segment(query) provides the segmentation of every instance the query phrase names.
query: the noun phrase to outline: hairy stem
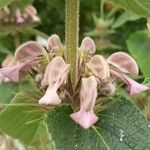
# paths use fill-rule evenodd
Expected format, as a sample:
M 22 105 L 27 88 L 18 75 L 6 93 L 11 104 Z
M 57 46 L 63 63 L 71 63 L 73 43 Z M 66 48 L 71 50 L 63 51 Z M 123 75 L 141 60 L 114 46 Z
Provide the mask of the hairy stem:
M 65 36 L 66 44 L 66 55 L 67 61 L 70 65 L 70 69 L 71 81 L 73 89 L 75 89 L 77 82 L 77 69 L 77 60 L 78 54 L 77 49 L 78 51 L 79 32 L 79 6 L 80 0 L 66 0 L 66 21 L 65 19 L 66 25 L 66 38 Z

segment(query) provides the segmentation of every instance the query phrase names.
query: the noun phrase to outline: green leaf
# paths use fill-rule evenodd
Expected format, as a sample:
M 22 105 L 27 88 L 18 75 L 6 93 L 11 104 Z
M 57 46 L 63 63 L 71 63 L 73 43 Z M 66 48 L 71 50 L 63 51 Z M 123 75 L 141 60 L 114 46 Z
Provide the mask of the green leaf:
M 45 33 L 36 29 L 31 28 L 27 28 L 23 30 L 25 31 L 26 35 L 27 33 L 33 35 L 40 36 L 46 39 L 48 39 L 50 37 Z
M 129 21 L 133 21 L 137 20 L 141 18 L 139 15 L 129 12 L 125 12 L 123 13 L 117 18 L 112 27 L 113 28 L 117 28 L 124 24 L 125 23 Z
M 44 119 L 45 113 L 45 109 L 44 109 L 37 105 L 37 103 L 33 102 L 33 98 L 31 98 L 24 96 L 25 95 L 20 93 L 12 100 L 14 101 L 10 104 L 8 104 L 8 106 L 1 111 L 0 116 L 0 130 L 5 133 L 15 138 L 19 139 L 26 144 L 31 144 L 34 139 L 35 136 Z M 37 100 L 36 98 L 34 101 Z
M 150 17 L 150 1 L 148 0 L 110 0 L 115 4 L 116 4 L 121 7 L 129 11 L 131 11 L 138 14 L 142 16 L 149 17 Z
M 10 50 L 0 43 L 0 53 L 6 54 L 10 54 L 12 52 Z
M 0 0 L 0 9 L 6 6 L 12 2 L 14 0 Z
M 150 150 L 150 141 L 149 143 L 150 136 L 150 130 L 148 126 L 148 122 L 146 121 L 144 117 L 141 113 L 134 105 L 131 101 L 126 98 L 122 97 L 118 97 L 118 101 L 105 110 L 98 113 L 99 121 L 91 128 L 87 130 L 82 129 L 81 127 L 73 122 L 69 116 L 72 112 L 71 106 L 66 106 L 60 107 L 55 109 L 55 111 L 50 111 L 46 120 L 49 131 L 51 134 L 57 150 Z
M 32 4 L 34 1 L 35 0 L 15 0 L 15 5 L 21 9 L 23 9 L 28 5 Z
M 139 31 L 137 32 L 132 34 L 127 41 L 127 44 L 129 52 L 133 55 L 138 63 L 141 70 L 145 77 L 150 77 L 150 65 L 149 67 L 150 61 L 150 36 L 148 31 Z
M 8 82 L 6 83 L 5 84 L 4 82 L 0 84 L 0 104 L 2 102 L 3 103 L 7 103 L 14 97 L 16 92 L 18 91 L 19 85 L 17 84 Z

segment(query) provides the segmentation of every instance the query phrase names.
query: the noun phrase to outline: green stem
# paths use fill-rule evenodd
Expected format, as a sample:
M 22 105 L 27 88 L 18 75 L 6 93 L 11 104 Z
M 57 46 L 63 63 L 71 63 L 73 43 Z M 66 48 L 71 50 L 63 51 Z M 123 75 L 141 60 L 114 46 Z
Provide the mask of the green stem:
M 20 35 L 21 34 L 17 33 L 13 35 L 14 40 L 14 44 L 15 48 L 18 48 L 20 45 Z
M 65 19 L 66 25 L 66 38 L 65 36 L 66 44 L 66 55 L 67 61 L 70 65 L 70 69 L 71 81 L 73 89 L 75 89 L 77 82 L 77 69 L 78 71 L 77 64 L 77 60 L 78 54 L 77 49 L 78 51 L 79 32 L 79 6 L 80 0 L 66 0 L 66 21 Z
M 104 19 L 104 6 L 105 0 L 101 0 L 100 6 L 101 18 Z

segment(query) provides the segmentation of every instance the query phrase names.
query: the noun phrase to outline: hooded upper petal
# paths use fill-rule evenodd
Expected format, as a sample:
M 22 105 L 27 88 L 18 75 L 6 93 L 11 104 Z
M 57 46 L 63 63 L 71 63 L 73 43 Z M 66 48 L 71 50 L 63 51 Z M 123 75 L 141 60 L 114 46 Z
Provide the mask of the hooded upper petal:
M 122 52 L 117 52 L 111 55 L 111 56 L 107 58 L 107 62 L 118 69 L 120 71 L 124 73 L 129 73 L 133 75 L 137 75 L 139 71 L 139 70 L 138 66 L 136 62 L 131 56 L 126 53 Z
M 94 41 L 89 37 L 85 37 L 82 41 L 80 49 L 84 52 L 88 54 L 94 54 L 96 50 Z
M 4 77 L 7 77 L 10 81 L 15 82 L 19 82 L 20 76 L 21 73 L 29 68 L 30 68 L 35 65 L 39 63 L 40 59 L 38 56 L 45 55 L 46 53 L 45 49 L 40 45 L 37 42 L 31 41 L 22 45 L 17 49 L 15 53 L 14 58 L 12 56 L 8 56 L 4 62 L 3 63 L 4 68 L 0 69 L 0 73 L 4 75 Z
M 44 96 L 39 100 L 39 104 L 48 105 L 57 105 L 61 103 L 61 101 L 57 93 L 56 94 L 57 90 L 64 81 L 66 78 L 68 72 L 69 66 L 69 65 L 65 63 L 64 59 L 61 57 L 54 57 L 47 67 L 45 73 L 44 78 L 42 82 L 43 85 L 48 85 L 48 88 Z
M 130 95 L 135 95 L 145 91 L 149 89 L 150 88 L 142 84 L 140 84 L 137 82 L 133 80 L 126 75 L 121 73 L 119 73 L 113 70 L 111 70 L 112 75 L 115 76 L 120 79 L 124 81 L 127 85 L 127 91 L 128 91 Z
M 110 72 L 109 67 L 107 63 L 103 57 L 99 55 L 95 55 L 95 56 L 91 58 L 91 60 L 87 63 L 86 64 L 89 69 L 90 69 L 93 74 L 94 75 L 100 79 L 105 79 L 109 77 L 110 76 Z
M 59 36 L 55 34 L 54 34 L 50 36 L 48 40 L 47 49 L 52 52 L 53 51 L 56 49 L 60 48 L 62 45 L 61 40 Z
M 84 128 L 87 129 L 89 128 L 98 121 L 98 117 L 94 114 L 94 111 L 93 111 L 97 96 L 97 82 L 95 77 L 93 76 L 88 77 L 90 78 L 82 78 L 82 83 L 80 93 L 80 109 L 79 111 L 72 114 L 70 116 L 76 123 L 80 125 Z
M 16 61 L 21 61 L 19 62 L 23 61 L 27 61 L 38 57 L 38 56 L 45 55 L 46 51 L 41 45 L 36 42 L 32 41 L 28 41 L 30 42 L 27 42 L 23 44 L 18 48 L 17 49 L 15 53 L 14 58 Z

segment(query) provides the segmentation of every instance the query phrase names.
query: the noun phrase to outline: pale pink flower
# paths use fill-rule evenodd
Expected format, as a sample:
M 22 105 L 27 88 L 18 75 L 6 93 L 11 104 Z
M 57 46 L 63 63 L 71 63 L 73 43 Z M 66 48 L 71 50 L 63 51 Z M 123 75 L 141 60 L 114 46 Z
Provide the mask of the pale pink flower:
M 23 72 L 30 68 L 31 68 L 36 65 L 40 62 L 40 58 L 38 58 L 39 56 L 44 55 L 45 55 L 46 52 L 44 48 L 37 43 L 30 41 L 32 42 L 28 42 L 22 45 L 17 49 L 15 54 L 14 57 L 14 63 L 16 64 L 13 64 L 7 67 L 0 69 L 0 73 L 2 74 L 10 80 L 10 81 L 15 82 L 19 82 L 20 80 L 20 76 L 22 73 Z
M 111 74 L 116 77 L 122 80 L 126 83 L 127 87 L 127 90 L 131 96 L 134 95 L 138 94 L 147 90 L 149 90 L 149 87 L 146 86 L 135 81 L 126 75 L 122 73 L 119 73 L 113 70 L 111 70 Z
M 117 52 L 113 54 L 107 58 L 107 62 L 113 66 L 117 69 L 119 69 L 117 70 L 124 73 L 128 73 L 132 75 L 138 75 L 139 71 L 139 70 L 138 66 L 136 62 L 129 54 L 122 52 Z
M 37 11 L 35 7 L 31 5 L 28 5 L 25 10 L 26 13 L 31 17 L 34 22 L 36 22 L 40 21 L 40 19 L 37 15 Z
M 74 121 L 85 129 L 87 129 L 89 128 L 98 121 L 98 117 L 95 114 L 93 108 L 94 110 L 95 101 L 96 103 L 97 93 L 97 82 L 95 77 L 93 76 L 88 77 L 90 78 L 82 78 L 82 83 L 80 93 L 80 109 L 79 111 L 72 114 L 70 116 Z
M 16 12 L 16 23 L 20 24 L 25 22 L 25 20 L 22 16 L 20 9 L 17 9 Z
M 2 63 L 2 67 L 7 67 L 12 66 L 14 62 L 14 58 L 13 55 L 7 55 L 5 59 L 4 59 Z M 9 82 L 10 80 L 1 73 L 0 74 L 0 82 Z
M 61 99 L 59 97 L 57 93 L 58 88 L 59 88 L 66 78 L 68 73 L 69 65 L 65 63 L 64 59 L 62 57 L 56 56 L 58 57 L 54 57 L 49 64 L 46 69 L 43 81 L 42 80 L 42 84 L 43 86 L 48 85 L 47 91 L 46 92 L 44 96 L 39 100 L 39 104 L 44 105 L 57 105 L 61 103 Z
M 20 81 L 20 74 L 24 71 L 25 71 L 29 68 L 39 63 L 39 60 L 33 59 L 34 60 L 29 60 L 25 62 L 20 63 L 16 65 L 11 66 L 0 69 L 0 73 L 4 75 L 3 76 L 8 78 L 10 81 L 15 82 L 16 82 L 16 83 Z
M 110 74 L 109 66 L 108 65 L 106 61 L 103 57 L 99 55 L 95 55 L 95 56 L 91 58 L 91 59 L 87 64 L 86 62 L 87 67 L 91 70 L 92 74 L 98 78 L 104 80 L 102 79 L 106 79 L 109 78 Z
M 140 93 L 149 89 L 150 88 L 142 84 L 140 84 L 133 80 L 129 77 L 127 76 L 130 75 L 138 75 L 139 70 L 135 60 L 129 55 L 123 52 L 119 52 L 112 54 L 109 58 L 108 56 L 107 62 L 111 65 L 113 66 L 110 66 L 111 70 L 111 72 L 112 76 L 116 77 L 124 81 L 127 85 L 127 89 L 130 94 L 130 95 L 134 95 Z

